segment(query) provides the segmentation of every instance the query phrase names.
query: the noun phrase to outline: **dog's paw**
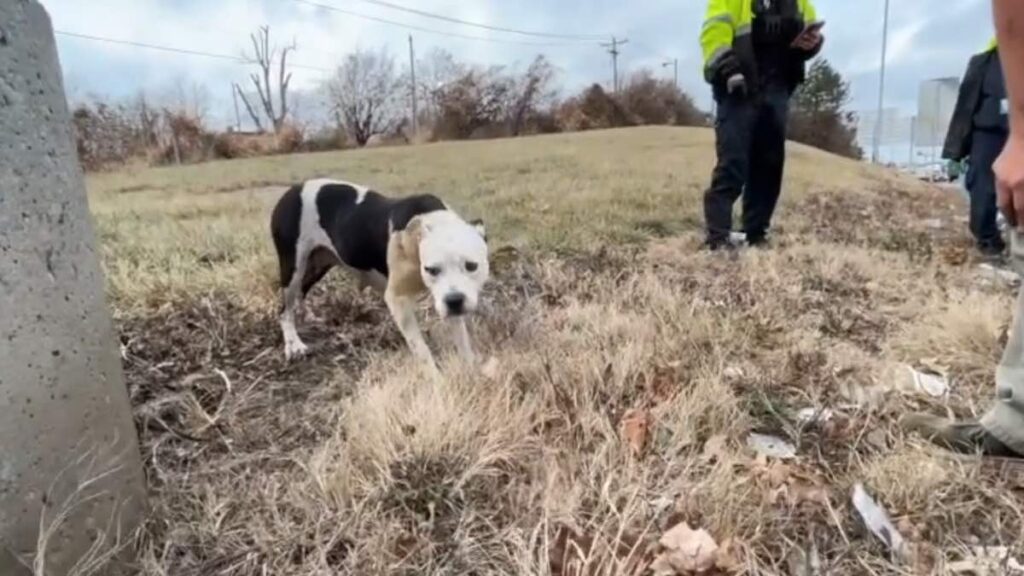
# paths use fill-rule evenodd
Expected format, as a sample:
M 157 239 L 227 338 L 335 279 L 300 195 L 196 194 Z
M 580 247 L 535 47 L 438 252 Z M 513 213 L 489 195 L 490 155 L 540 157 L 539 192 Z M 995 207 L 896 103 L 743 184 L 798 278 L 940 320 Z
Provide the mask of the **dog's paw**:
M 287 342 L 285 348 L 285 355 L 286 361 L 291 361 L 300 359 L 306 356 L 309 350 L 307 346 L 302 341 L 294 341 L 292 342 Z

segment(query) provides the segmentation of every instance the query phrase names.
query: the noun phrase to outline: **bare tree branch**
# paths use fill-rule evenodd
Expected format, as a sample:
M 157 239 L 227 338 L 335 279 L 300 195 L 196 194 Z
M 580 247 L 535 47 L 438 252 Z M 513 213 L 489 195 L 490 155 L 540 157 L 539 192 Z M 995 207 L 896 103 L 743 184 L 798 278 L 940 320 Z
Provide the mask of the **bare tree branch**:
M 263 127 L 258 114 L 257 114 L 246 95 L 242 90 L 240 86 L 236 83 L 234 87 L 236 91 L 242 100 L 244 105 L 258 132 L 263 132 Z
M 284 126 L 289 113 L 287 93 L 290 85 L 291 73 L 287 71 L 287 57 L 290 52 L 295 50 L 296 46 L 294 42 L 282 50 L 277 77 L 278 85 L 277 94 L 278 106 L 275 107 L 273 86 L 271 76 L 277 50 L 270 45 L 270 26 L 261 26 L 258 30 L 250 35 L 253 53 L 250 59 L 260 70 L 256 73 L 252 73 L 250 77 L 260 101 L 263 113 L 277 133 Z

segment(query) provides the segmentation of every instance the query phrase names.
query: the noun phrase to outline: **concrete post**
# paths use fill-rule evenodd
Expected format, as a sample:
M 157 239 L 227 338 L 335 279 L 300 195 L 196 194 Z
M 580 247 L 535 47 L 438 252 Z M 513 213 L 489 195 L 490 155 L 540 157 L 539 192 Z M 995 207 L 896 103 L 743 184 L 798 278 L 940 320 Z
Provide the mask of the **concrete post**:
M 83 179 L 77 161 L 50 17 L 35 0 L 0 0 L 0 575 L 32 574 L 23 564 L 35 562 L 35 574 L 68 575 L 77 562 L 108 552 L 117 539 L 122 545 L 142 516 L 145 491 L 139 448 L 105 297 Z

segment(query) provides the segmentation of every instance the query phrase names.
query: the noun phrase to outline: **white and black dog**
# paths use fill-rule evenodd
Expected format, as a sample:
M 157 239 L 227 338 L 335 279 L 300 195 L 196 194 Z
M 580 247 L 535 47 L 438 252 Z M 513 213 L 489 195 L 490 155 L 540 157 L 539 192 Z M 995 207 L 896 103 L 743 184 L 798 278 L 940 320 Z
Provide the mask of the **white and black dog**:
M 383 293 L 388 309 L 414 355 L 436 368 L 430 350 L 423 337 L 416 319 L 417 300 L 423 293 L 430 292 L 436 310 L 451 326 L 458 351 L 464 359 L 472 361 L 474 356 L 466 324 L 466 316 L 477 309 L 480 293 L 489 276 L 488 249 L 482 223 L 465 221 L 433 195 L 419 195 L 394 200 L 362 186 L 319 178 L 291 187 L 278 202 L 271 216 L 271 229 L 279 260 L 283 300 L 280 321 L 287 360 L 304 355 L 308 350 L 296 331 L 296 315 L 310 289 L 333 267 L 341 265 L 357 274 L 362 287 L 370 286 Z

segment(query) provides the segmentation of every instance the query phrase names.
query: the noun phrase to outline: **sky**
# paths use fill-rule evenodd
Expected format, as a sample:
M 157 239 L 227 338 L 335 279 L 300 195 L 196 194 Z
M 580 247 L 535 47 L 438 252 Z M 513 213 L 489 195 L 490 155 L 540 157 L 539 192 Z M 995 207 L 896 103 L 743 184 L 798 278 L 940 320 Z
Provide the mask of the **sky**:
M 57 30 L 233 56 L 246 52 L 250 33 L 260 25 L 270 24 L 273 38 L 283 44 L 296 41 L 294 62 L 311 68 L 294 69 L 293 87 L 309 91 L 322 83 L 344 54 L 358 48 L 386 48 L 403 64 L 408 61 L 408 34 L 412 34 L 418 54 L 442 47 L 464 62 L 524 68 L 538 54 L 544 53 L 559 70 L 564 94 L 594 82 L 611 85 L 611 56 L 594 40 L 555 40 L 487 30 L 406 13 L 361 0 L 314 0 L 343 10 L 429 30 L 416 30 L 322 9 L 299 0 L 42 0 Z M 679 59 L 679 83 L 704 107 L 710 106 L 710 92 L 702 77 L 698 39 L 707 0 L 389 0 L 394 4 L 492 26 L 561 34 L 628 38 L 618 61 L 621 75 L 645 66 L 671 78 L 672 68 L 661 66 L 666 60 Z M 927 79 L 962 75 L 970 55 L 981 50 L 992 36 L 990 0 L 892 0 L 885 105 L 915 112 L 919 83 Z M 58 45 L 69 96 L 73 99 L 96 95 L 118 98 L 143 90 L 161 91 L 174 84 L 204 84 L 211 95 L 211 114 L 224 119 L 234 114 L 231 103 L 231 82 L 245 82 L 250 67 L 227 60 L 168 53 L 58 35 Z M 814 0 L 821 19 L 826 20 L 824 55 L 852 82 L 852 110 L 871 110 L 877 106 L 884 0 Z M 447 36 L 436 32 L 484 38 L 490 41 Z

